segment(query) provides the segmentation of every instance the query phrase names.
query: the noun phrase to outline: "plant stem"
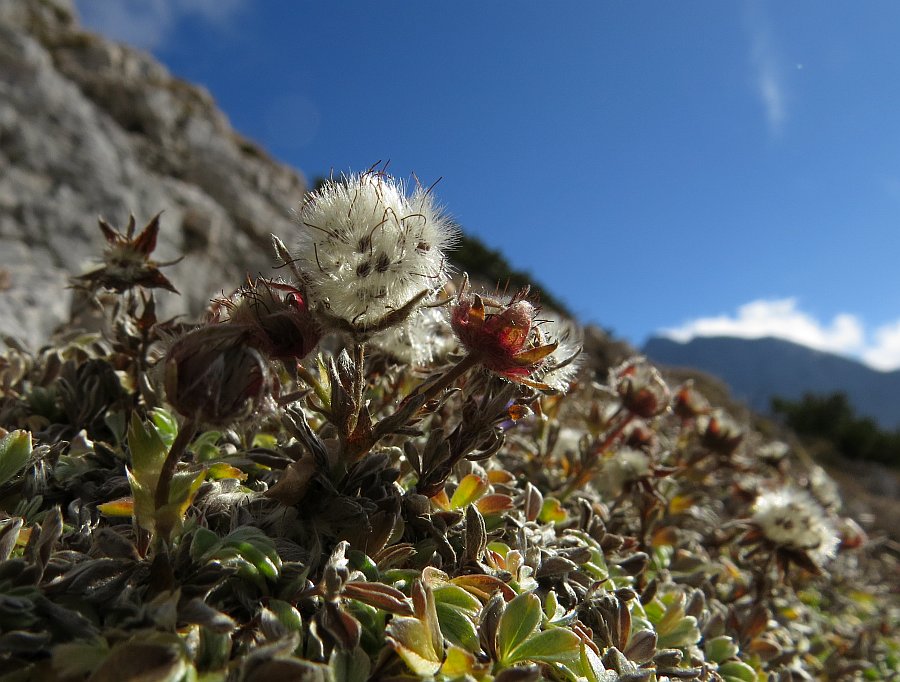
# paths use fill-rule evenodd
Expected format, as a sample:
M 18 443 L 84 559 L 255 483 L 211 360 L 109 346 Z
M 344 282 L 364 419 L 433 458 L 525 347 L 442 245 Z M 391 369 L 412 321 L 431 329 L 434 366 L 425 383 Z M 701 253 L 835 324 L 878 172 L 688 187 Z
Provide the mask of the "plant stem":
M 177 465 L 189 444 L 198 430 L 198 424 L 193 418 L 188 418 L 181 427 L 171 447 L 161 468 L 155 494 L 155 506 L 157 511 L 168 503 L 172 480 L 176 471 Z
M 595 467 L 600 455 L 619 437 L 626 427 L 633 419 L 635 415 L 630 412 L 621 418 L 617 424 L 610 428 L 602 442 L 597 445 L 593 450 L 592 455 L 592 460 L 584 466 L 581 470 L 567 485 L 560 496 L 560 501 L 565 501 L 574 492 L 588 482 L 594 473 Z
M 478 363 L 478 356 L 474 353 L 470 353 L 444 374 L 440 376 L 436 379 L 427 381 L 420 385 L 404 398 L 403 403 L 415 397 L 422 397 L 427 400 L 433 397 Z

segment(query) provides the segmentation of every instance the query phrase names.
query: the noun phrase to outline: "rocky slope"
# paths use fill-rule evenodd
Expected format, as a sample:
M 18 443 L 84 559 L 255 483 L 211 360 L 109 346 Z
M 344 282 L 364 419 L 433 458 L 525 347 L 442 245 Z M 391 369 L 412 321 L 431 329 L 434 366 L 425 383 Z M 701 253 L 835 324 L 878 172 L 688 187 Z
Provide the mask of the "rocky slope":
M 113 225 L 124 227 L 131 212 L 141 225 L 158 212 L 164 210 L 158 255 L 162 260 L 191 256 L 167 271 L 177 283 L 191 313 L 200 311 L 212 292 L 233 287 L 248 273 L 270 270 L 269 233 L 287 236 L 291 229 L 289 208 L 301 199 L 307 183 L 297 172 L 272 160 L 257 145 L 236 134 L 207 91 L 176 79 L 151 56 L 81 30 L 70 0 L 0 0 L 0 331 L 37 347 L 69 313 L 72 290 L 60 295 L 70 275 L 88 271 L 102 241 L 96 218 L 101 214 Z M 163 299 L 163 312 L 184 312 L 185 302 L 172 295 Z

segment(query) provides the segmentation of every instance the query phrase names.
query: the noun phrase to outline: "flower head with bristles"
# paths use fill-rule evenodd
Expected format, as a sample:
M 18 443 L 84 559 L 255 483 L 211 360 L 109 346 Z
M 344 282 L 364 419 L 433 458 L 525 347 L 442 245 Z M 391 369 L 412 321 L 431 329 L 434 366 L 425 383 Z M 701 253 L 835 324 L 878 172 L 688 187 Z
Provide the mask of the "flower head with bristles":
M 775 547 L 780 554 L 779 558 L 785 566 L 789 560 L 815 572 L 828 559 L 833 557 L 839 543 L 839 538 L 824 509 L 804 490 L 787 487 L 760 494 L 754 505 L 751 522 L 766 541 Z
M 424 292 L 436 291 L 448 278 L 450 269 L 445 253 L 458 240 L 458 231 L 437 206 L 429 190 L 418 185 L 409 194 L 402 183 L 383 172 L 369 171 L 329 181 L 308 196 L 296 214 L 301 231 L 292 260 L 314 307 L 327 309 L 330 315 L 358 329 L 368 329 L 393 312 L 403 308 Z

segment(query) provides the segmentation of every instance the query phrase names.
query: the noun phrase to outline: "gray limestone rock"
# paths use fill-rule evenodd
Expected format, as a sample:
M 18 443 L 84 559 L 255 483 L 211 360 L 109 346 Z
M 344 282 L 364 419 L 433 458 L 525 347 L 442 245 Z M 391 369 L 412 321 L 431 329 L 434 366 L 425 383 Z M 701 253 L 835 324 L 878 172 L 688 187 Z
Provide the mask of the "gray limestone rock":
M 69 314 L 72 291 L 65 288 L 68 277 L 89 271 L 103 244 L 96 218 L 102 215 L 114 226 L 124 227 L 133 212 L 140 226 L 162 210 L 158 260 L 185 259 L 165 271 L 183 295 L 160 294 L 162 314 L 199 313 L 212 296 L 240 285 L 247 274 L 271 274 L 270 232 L 289 240 L 292 229 L 290 209 L 301 201 L 306 185 L 301 174 L 273 160 L 256 145 L 233 131 L 207 91 L 174 78 L 151 56 L 81 30 L 69 0 L 0 0 L 0 333 L 11 334 L 30 347 L 38 347 Z

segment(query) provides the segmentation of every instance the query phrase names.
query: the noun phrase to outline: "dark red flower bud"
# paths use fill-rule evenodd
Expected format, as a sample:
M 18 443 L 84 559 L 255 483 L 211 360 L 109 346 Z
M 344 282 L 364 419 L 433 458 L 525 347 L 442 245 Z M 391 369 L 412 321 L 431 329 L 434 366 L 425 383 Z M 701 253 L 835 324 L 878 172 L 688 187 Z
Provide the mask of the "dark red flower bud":
M 258 407 L 270 389 L 270 380 L 266 362 L 259 352 L 247 345 L 247 331 L 240 327 L 223 324 L 215 324 L 191 331 L 172 345 L 165 359 L 165 386 L 168 400 L 181 415 L 211 424 L 224 425 L 250 414 Z
M 219 302 L 225 310 L 224 319 L 231 324 L 247 327 L 250 333 L 249 343 L 269 358 L 283 360 L 300 360 L 315 348 L 321 337 L 321 331 L 308 306 L 301 291 L 287 284 L 262 278 L 241 289 L 229 299 Z
M 625 408 L 637 416 L 646 419 L 651 418 L 665 411 L 669 402 L 669 389 L 659 372 L 643 358 L 638 358 L 628 361 L 612 370 L 612 383 Z
M 693 381 L 689 380 L 683 384 L 677 389 L 673 403 L 673 410 L 677 416 L 684 420 L 697 418 L 698 416 L 709 413 L 711 409 L 710 405 L 703 395 L 694 388 Z
M 737 448 L 743 437 L 743 432 L 735 421 L 721 410 L 717 410 L 697 423 L 701 434 L 701 442 L 703 446 L 725 457 L 730 456 Z

